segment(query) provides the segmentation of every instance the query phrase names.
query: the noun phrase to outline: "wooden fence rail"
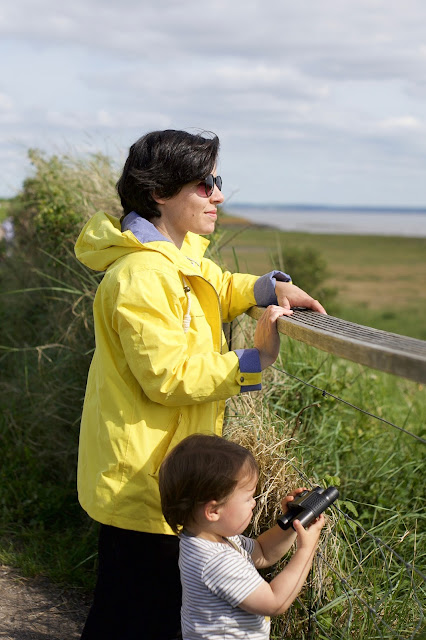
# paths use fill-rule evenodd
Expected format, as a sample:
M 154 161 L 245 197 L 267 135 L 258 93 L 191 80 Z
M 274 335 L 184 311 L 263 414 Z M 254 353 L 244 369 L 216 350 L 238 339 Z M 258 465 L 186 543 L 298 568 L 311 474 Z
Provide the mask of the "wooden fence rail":
M 280 318 L 277 324 L 279 332 L 302 342 L 338 356 L 367 366 L 379 370 L 390 373 L 422 383 L 426 383 L 426 341 L 416 339 L 375 329 L 350 322 L 331 316 L 317 313 L 307 310 L 295 310 L 293 316 Z M 257 321 L 264 311 L 264 307 L 253 307 L 246 313 Z

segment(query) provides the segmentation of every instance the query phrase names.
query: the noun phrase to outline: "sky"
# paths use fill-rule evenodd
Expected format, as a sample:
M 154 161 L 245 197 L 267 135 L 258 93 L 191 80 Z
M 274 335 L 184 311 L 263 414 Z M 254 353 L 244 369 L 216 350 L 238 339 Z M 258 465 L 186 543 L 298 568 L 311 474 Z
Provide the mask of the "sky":
M 48 154 L 105 152 L 121 168 L 130 145 L 148 131 L 167 128 L 214 131 L 221 140 L 219 171 L 223 179 L 223 191 L 228 202 L 259 204 L 315 204 L 426 207 L 426 4 L 425 0 L 131 0 L 75 0 L 65 3 L 54 0 L 0 0 L 0 197 L 9 197 L 19 192 L 23 180 L 32 173 L 27 157 L 28 148 L 39 148 Z

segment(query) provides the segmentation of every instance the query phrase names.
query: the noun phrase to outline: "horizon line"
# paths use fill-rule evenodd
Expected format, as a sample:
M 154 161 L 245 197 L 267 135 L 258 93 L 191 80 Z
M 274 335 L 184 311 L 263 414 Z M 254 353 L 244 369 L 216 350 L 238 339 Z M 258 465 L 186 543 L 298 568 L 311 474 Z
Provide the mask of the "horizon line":
M 372 205 L 350 204 L 328 204 L 320 203 L 316 204 L 308 203 L 252 203 L 240 202 L 228 203 L 226 201 L 220 206 L 229 208 L 233 207 L 260 208 L 300 209 L 325 210 L 337 210 L 360 211 L 391 211 L 400 212 L 404 211 L 409 212 L 426 214 L 426 206 L 400 205 Z

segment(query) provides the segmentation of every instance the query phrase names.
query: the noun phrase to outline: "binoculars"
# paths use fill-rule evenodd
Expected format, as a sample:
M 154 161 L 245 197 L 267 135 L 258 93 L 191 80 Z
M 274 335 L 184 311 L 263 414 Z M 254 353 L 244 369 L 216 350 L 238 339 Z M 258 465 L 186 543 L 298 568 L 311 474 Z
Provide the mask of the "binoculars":
M 306 490 L 295 497 L 293 501 L 289 502 L 287 505 L 288 512 L 278 517 L 277 523 L 282 529 L 287 530 L 291 525 L 293 528 L 293 521 L 297 519 L 305 528 L 313 521 L 328 507 L 338 498 L 339 494 L 338 490 L 332 486 L 325 489 L 318 486 L 310 490 Z

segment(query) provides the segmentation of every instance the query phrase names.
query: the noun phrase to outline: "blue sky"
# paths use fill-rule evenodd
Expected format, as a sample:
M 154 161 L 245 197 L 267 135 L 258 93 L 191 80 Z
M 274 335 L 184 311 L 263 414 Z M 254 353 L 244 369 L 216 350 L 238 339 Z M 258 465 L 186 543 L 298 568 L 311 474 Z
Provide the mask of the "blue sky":
M 426 3 L 422 0 L 220 0 L 120 0 L 75 0 L 71 3 L 59 3 L 52 0 L 3 0 L 0 6 L 0 196 L 14 195 L 31 169 L 27 160 L 27 148 L 36 147 L 51 153 L 86 153 L 104 151 L 122 165 L 129 146 L 146 131 L 165 128 L 206 129 L 215 131 L 221 139 L 220 172 L 224 180 L 224 194 L 234 202 L 265 203 L 312 203 L 426 207 Z

